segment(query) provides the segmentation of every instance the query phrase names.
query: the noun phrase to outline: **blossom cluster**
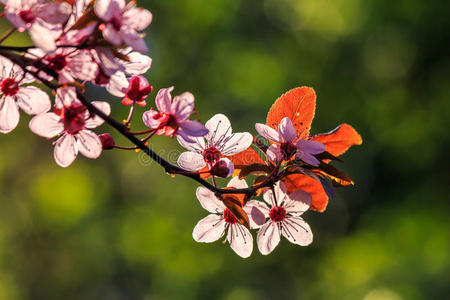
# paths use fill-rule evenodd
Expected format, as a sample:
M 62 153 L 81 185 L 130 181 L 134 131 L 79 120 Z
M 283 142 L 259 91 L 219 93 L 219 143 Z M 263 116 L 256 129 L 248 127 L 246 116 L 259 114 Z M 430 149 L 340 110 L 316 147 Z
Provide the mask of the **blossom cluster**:
M 277 99 L 268 114 L 266 123 L 255 123 L 256 137 L 249 132 L 234 132 L 230 121 L 224 114 L 216 114 L 205 123 L 190 118 L 196 113 L 193 94 L 188 91 L 172 97 L 173 87 L 159 89 L 152 104 L 148 99 L 154 88 L 143 75 L 150 69 L 153 60 L 145 54 L 148 50 L 143 32 L 151 23 L 152 15 L 148 10 L 136 6 L 136 1 L 114 0 L 85 0 L 63 1 L 29 0 L 0 0 L 4 6 L 4 15 L 17 32 L 27 32 L 35 45 L 28 48 L 0 46 L 0 133 L 8 133 L 17 127 L 20 117 L 19 109 L 32 116 L 28 126 L 33 133 L 53 141 L 55 162 L 65 168 L 73 163 L 79 153 L 90 159 L 97 159 L 105 149 L 142 149 L 151 136 L 160 135 L 174 138 L 187 150 L 178 157 L 178 166 L 159 162 L 169 173 L 189 176 L 201 183 L 196 193 L 202 207 L 210 213 L 196 225 L 193 231 L 194 241 L 211 243 L 225 235 L 230 246 L 240 257 L 249 257 L 253 249 L 253 239 L 250 230 L 257 230 L 257 243 L 259 251 L 265 255 L 273 251 L 283 235 L 291 243 L 303 246 L 309 245 L 314 238 L 310 228 L 301 215 L 309 210 L 324 211 L 335 186 L 346 186 L 354 183 L 347 175 L 329 164 L 351 146 L 363 142 L 357 132 L 349 125 L 343 124 L 328 133 L 311 136 L 309 132 L 314 115 L 316 97 L 313 89 L 306 87 L 295 88 Z M 111 105 L 106 101 L 88 101 L 83 90 L 89 85 L 104 87 L 111 95 L 120 98 L 120 103 L 129 108 L 128 116 L 122 124 L 111 117 Z M 117 146 L 111 133 L 97 134 L 94 129 L 106 122 L 134 142 L 134 146 Z M 131 122 L 139 108 L 143 108 L 141 123 L 148 128 L 143 131 L 132 131 Z M 217 187 L 216 178 L 231 178 L 226 188 Z M 39 87 L 45 86 L 53 91 L 54 98 Z M 248 186 L 246 179 L 252 179 L 252 184 Z M 1 44 L 9 35 L 0 39 Z M 151 151 L 146 145 L 147 154 Z

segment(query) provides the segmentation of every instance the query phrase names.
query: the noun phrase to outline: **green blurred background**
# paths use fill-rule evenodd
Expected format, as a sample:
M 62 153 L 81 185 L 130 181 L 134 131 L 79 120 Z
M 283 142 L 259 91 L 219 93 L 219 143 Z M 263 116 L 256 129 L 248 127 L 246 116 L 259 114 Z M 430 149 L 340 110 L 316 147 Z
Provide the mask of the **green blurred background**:
M 178 176 L 174 180 L 143 156 L 132 151 L 107 151 L 95 162 L 81 157 L 68 169 L 59 168 L 53 160 L 51 143 L 32 134 L 27 127 L 29 117 L 23 114 L 21 125 L 11 134 L 0 137 L 0 299 L 362 299 L 367 300 L 446 299 L 450 296 L 449 177 L 448 151 L 450 60 L 450 1 L 388 0 L 338 0 L 211 0 L 141 1 L 155 15 L 147 37 L 153 64 L 147 76 L 156 89 L 176 85 L 175 94 L 188 90 L 196 96 L 198 116 L 203 122 L 219 111 L 229 116 L 236 130 L 254 131 L 254 122 L 264 122 L 269 107 L 278 96 L 292 88 L 304 85 L 314 87 L 319 97 L 312 133 L 327 132 L 343 122 L 351 123 L 361 134 L 365 142 L 343 156 L 345 163 L 340 165 L 356 182 L 355 186 L 338 190 L 325 213 L 309 212 L 304 215 L 314 231 L 314 243 L 308 247 L 293 246 L 284 240 L 269 257 L 260 255 L 255 247 L 252 257 L 245 260 L 234 254 L 227 244 L 196 244 L 190 235 L 196 222 L 207 214 L 195 199 L 195 182 Z M 173 161 L 181 148 L 171 139 L 154 138 L 155 149 Z M 114 105 L 113 113 L 119 120 L 126 117 L 118 99 L 113 99 L 100 89 L 89 89 L 90 98 L 98 100 L 109 99 Z M 14 34 L 6 44 L 25 45 L 29 43 L 24 35 Z M 138 117 L 134 122 L 135 128 L 143 128 Z M 0 28 L 5 32 L 8 27 L 3 21 Z M 110 130 L 105 125 L 99 132 Z

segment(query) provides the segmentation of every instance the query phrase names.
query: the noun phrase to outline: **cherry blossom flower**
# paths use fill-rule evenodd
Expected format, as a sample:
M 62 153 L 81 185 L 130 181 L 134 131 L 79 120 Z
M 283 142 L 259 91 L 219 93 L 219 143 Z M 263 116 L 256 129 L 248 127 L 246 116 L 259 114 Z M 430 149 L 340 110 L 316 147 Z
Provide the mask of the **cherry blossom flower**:
M 105 121 L 97 116 L 92 116 L 84 105 L 77 99 L 75 89 L 71 87 L 58 89 L 55 100 L 56 106 L 54 111 L 35 116 L 30 122 L 29 127 L 36 134 L 50 139 L 59 136 L 55 143 L 54 157 L 58 165 L 65 167 L 69 166 L 75 159 L 79 152 L 88 158 L 94 159 L 99 157 L 102 151 L 102 143 L 100 139 L 91 129 L 99 126 Z M 107 102 L 97 101 L 93 101 L 92 104 L 109 116 L 110 110 L 110 106 Z
M 297 133 L 291 121 L 288 117 L 284 117 L 281 121 L 278 127 L 278 132 L 265 124 L 257 123 L 255 127 L 259 134 L 274 143 L 269 148 L 266 153 L 269 159 L 276 162 L 284 160 L 289 160 L 294 155 L 299 159 L 313 166 L 318 166 L 320 162 L 312 155 L 321 153 L 325 150 L 325 146 L 322 144 L 316 141 L 301 139 Z
M 116 87 L 113 91 L 113 95 L 120 97 L 123 97 L 122 103 L 125 105 L 130 105 L 136 103 L 141 106 L 145 106 L 146 102 L 145 100 L 148 95 L 153 89 L 153 88 L 148 82 L 146 78 L 140 75 L 134 76 L 126 80 L 126 86 L 124 83 L 119 91 Z
M 61 34 L 62 26 L 61 24 L 67 20 L 72 10 L 71 6 L 67 2 L 61 1 L 23 0 L 1 0 L 5 5 L 5 16 L 21 33 L 27 29 L 34 44 L 45 52 L 52 51 L 56 49 L 55 39 Z
M 245 132 L 232 133 L 232 128 L 229 120 L 224 114 L 217 114 L 207 121 L 205 126 L 210 132 L 203 138 L 196 138 L 189 142 L 180 137 L 178 139 L 181 145 L 191 151 L 183 152 L 178 159 L 178 164 L 184 169 L 191 171 L 197 171 L 207 166 L 211 171 L 217 163 L 222 164 L 227 163 L 230 171 L 229 177 L 233 172 L 232 162 L 222 156 L 231 156 L 239 153 L 249 148 L 253 140 L 252 134 Z
M 260 227 L 257 237 L 258 250 L 264 255 L 270 254 L 279 243 L 281 235 L 294 244 L 306 246 L 312 243 L 313 237 L 310 227 L 301 217 L 302 213 L 309 209 L 311 202 L 311 194 L 300 190 L 287 195 L 286 188 L 282 182 L 278 182 L 274 187 L 274 190 L 269 189 L 264 192 L 263 197 L 266 203 L 258 201 L 252 200 L 247 203 L 245 209 L 250 217 L 252 229 Z
M 124 43 L 139 52 L 146 52 L 148 49 L 143 39 L 137 31 L 142 31 L 149 26 L 152 20 L 152 14 L 147 10 L 143 8 L 137 8 L 132 2 L 126 4 L 125 0 L 97 0 L 94 4 L 94 10 L 96 15 L 100 18 L 102 22 L 98 27 L 102 32 L 104 38 L 116 47 Z
M 213 192 L 204 187 L 198 187 L 196 193 L 197 197 L 204 209 L 211 213 L 211 214 L 199 221 L 193 231 L 193 239 L 198 242 L 209 243 L 213 242 L 221 238 L 226 232 L 226 239 L 229 243 L 232 249 L 241 257 L 246 258 L 251 255 L 253 248 L 253 238 L 249 231 L 244 225 L 240 224 L 236 217 L 232 213 L 214 194 Z M 227 187 L 240 188 L 248 188 L 246 182 L 235 177 L 228 183 Z
M 20 67 L 14 64 L 9 60 L 3 57 L 0 57 L 0 67 L 1 71 L 0 78 L 0 91 L 1 95 L 0 102 L 0 133 L 8 133 L 17 127 L 20 118 L 19 107 L 26 113 L 31 115 L 40 114 L 46 112 L 51 108 L 51 104 L 49 96 L 45 92 L 34 86 L 22 86 L 22 84 L 33 82 L 34 80 L 30 75 L 26 75 Z
M 156 97 L 155 102 L 159 112 L 152 109 L 143 113 L 143 123 L 148 127 L 156 130 L 156 134 L 170 136 L 179 136 L 188 141 L 192 141 L 192 137 L 200 137 L 204 136 L 208 133 L 208 129 L 199 122 L 187 119 L 194 111 L 194 97 L 191 93 L 187 92 L 175 97 L 172 102 L 171 92 L 174 88 L 172 87 L 160 89 Z

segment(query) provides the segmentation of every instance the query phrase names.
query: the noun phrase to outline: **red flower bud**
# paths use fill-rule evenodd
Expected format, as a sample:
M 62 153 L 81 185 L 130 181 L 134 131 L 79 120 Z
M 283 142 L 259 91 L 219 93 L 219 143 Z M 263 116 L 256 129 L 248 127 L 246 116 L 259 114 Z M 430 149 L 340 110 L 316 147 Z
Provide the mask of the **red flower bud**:
M 111 134 L 107 133 L 102 133 L 104 134 L 99 135 L 99 137 L 101 141 L 104 151 L 105 150 L 113 149 L 115 145 L 115 144 L 114 140 Z

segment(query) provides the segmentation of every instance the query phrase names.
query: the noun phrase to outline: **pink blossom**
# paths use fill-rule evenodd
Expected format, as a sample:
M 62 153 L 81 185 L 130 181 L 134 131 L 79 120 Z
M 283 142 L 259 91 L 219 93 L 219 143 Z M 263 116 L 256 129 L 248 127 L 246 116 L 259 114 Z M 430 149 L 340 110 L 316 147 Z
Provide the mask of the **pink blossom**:
M 201 137 L 192 139 L 192 142 L 185 141 L 182 137 L 177 138 L 181 145 L 190 151 L 181 153 L 177 163 L 184 169 L 191 171 L 197 171 L 207 166 L 211 170 L 221 160 L 221 164 L 228 163 L 230 172 L 229 175 L 233 173 L 232 163 L 227 159 L 221 157 L 226 156 L 232 156 L 245 150 L 251 145 L 253 138 L 251 134 L 247 132 L 232 133 L 232 128 L 229 120 L 224 114 L 216 114 L 204 125 L 210 132 L 203 138 Z
M 30 122 L 29 127 L 36 134 L 50 139 L 59 136 L 55 143 L 54 157 L 58 165 L 65 167 L 69 166 L 75 159 L 79 152 L 86 157 L 93 159 L 98 158 L 102 151 L 102 143 L 100 139 L 91 129 L 99 126 L 105 121 L 96 115 L 92 116 L 84 105 L 77 99 L 75 89 L 71 87 L 67 88 L 61 88 L 57 90 L 56 99 L 56 107 L 54 111 L 35 116 Z M 110 110 L 110 106 L 107 102 L 97 101 L 93 101 L 92 104 L 109 116 Z
M 156 106 L 159 112 L 152 109 L 143 113 L 143 123 L 148 127 L 156 130 L 156 134 L 170 136 L 179 136 L 188 141 L 192 141 L 192 137 L 200 137 L 204 136 L 208 133 L 208 129 L 199 122 L 188 119 L 194 111 L 194 97 L 191 93 L 187 92 L 175 97 L 172 102 L 171 90 L 172 92 L 173 87 L 161 89 L 158 93 L 155 100 Z
M 62 26 L 61 24 L 67 20 L 72 10 L 71 6 L 65 2 L 34 0 L 5 0 L 1 1 L 5 4 L 5 17 L 21 32 L 28 30 L 31 38 L 36 46 L 46 52 L 53 51 L 56 49 L 55 39 L 61 34 Z
M 221 238 L 226 232 L 226 239 L 234 251 L 241 257 L 246 258 L 251 255 L 253 248 L 253 239 L 248 229 L 240 223 L 230 210 L 226 208 L 222 201 L 216 198 L 213 192 L 204 187 L 198 187 L 196 193 L 197 197 L 204 209 L 211 213 L 209 215 L 198 222 L 193 231 L 193 239 L 198 242 L 209 243 L 213 242 Z M 248 188 L 246 182 L 235 177 L 229 182 L 228 187 L 239 188 Z
M 291 121 L 287 116 L 281 120 L 277 131 L 264 124 L 257 123 L 255 127 L 259 134 L 274 143 L 269 148 L 266 153 L 269 159 L 276 162 L 284 160 L 288 160 L 295 154 L 297 158 L 313 166 L 318 166 L 320 162 L 314 157 L 314 154 L 318 154 L 325 151 L 325 146 L 319 142 L 302 139 L 300 137 L 297 133 Z
M 141 106 L 145 106 L 146 102 L 145 100 L 150 92 L 154 89 L 148 82 L 146 78 L 140 75 L 126 79 L 126 83 L 121 84 L 123 85 L 118 87 L 118 88 L 113 90 L 113 94 L 119 97 L 123 97 L 122 103 L 125 105 L 130 105 L 136 103 Z
M 142 31 L 152 22 L 152 14 L 147 10 L 143 8 L 137 8 L 132 2 L 126 4 L 125 0 L 97 0 L 94 4 L 94 10 L 96 15 L 100 18 L 102 22 L 98 27 L 102 32 L 104 38 L 109 42 L 115 46 L 119 46 L 122 44 L 128 45 L 135 50 L 141 52 L 146 52 L 148 49 L 143 39 L 137 31 Z
M 0 57 L 0 67 L 1 71 L 0 78 L 0 91 L 1 95 L 0 102 L 0 133 L 7 133 L 15 129 L 19 122 L 20 116 L 19 111 L 19 107 L 26 113 L 32 115 L 47 112 L 51 107 L 50 97 L 45 92 L 34 86 L 22 86 L 22 84 L 34 81 L 30 75 L 25 75 L 21 68 L 4 57 Z
M 245 209 L 250 218 L 252 228 L 260 228 L 257 237 L 257 242 L 259 250 L 262 254 L 266 255 L 273 251 L 280 241 L 281 234 L 290 242 L 302 246 L 306 246 L 312 243 L 313 237 L 310 227 L 300 216 L 310 207 L 311 201 L 311 195 L 303 191 L 297 191 L 287 195 L 286 188 L 282 182 L 278 182 L 274 187 L 274 190 L 269 189 L 264 192 L 263 197 L 266 203 L 258 201 L 252 200 L 247 203 Z

